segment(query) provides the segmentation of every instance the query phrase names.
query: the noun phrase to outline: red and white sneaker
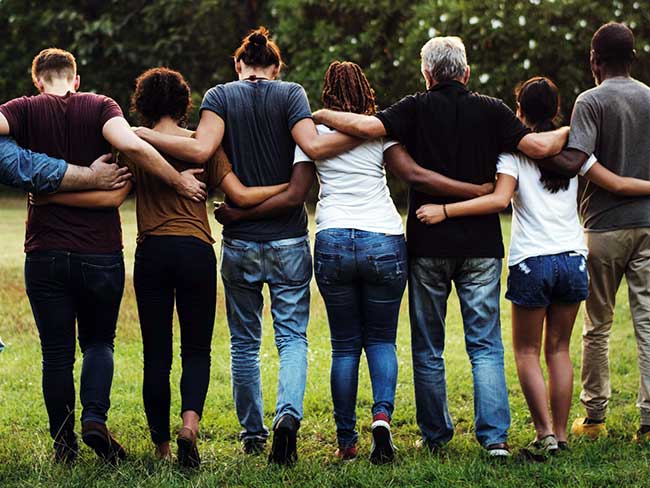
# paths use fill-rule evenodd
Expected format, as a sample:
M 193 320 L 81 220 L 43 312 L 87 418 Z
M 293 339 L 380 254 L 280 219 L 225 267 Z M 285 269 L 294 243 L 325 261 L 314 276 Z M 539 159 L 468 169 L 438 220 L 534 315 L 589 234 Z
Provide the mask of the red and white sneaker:
M 356 445 L 345 447 L 340 447 L 335 451 L 335 455 L 342 461 L 351 461 L 357 458 L 358 450 Z
M 373 417 L 372 430 L 372 442 L 370 456 L 370 461 L 374 464 L 385 464 L 393 462 L 395 455 L 395 448 L 392 439 L 390 423 L 389 417 L 386 414 L 380 413 Z

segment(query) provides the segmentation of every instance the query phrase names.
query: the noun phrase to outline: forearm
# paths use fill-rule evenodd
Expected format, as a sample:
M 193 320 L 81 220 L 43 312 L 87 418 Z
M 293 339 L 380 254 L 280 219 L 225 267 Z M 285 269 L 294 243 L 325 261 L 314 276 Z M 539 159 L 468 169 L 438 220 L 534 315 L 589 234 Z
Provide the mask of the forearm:
M 136 133 L 139 137 L 164 153 L 183 161 L 200 165 L 204 164 L 212 155 L 197 139 L 181 136 L 177 136 L 166 134 L 153 130 L 144 128 L 139 128 Z
M 308 146 L 302 149 L 309 158 L 314 161 L 321 160 L 337 156 L 358 146 L 363 140 L 344 134 L 316 134 L 311 140 Z
M 452 179 L 433 171 L 424 170 L 414 180 L 409 183 L 412 188 L 416 190 L 430 195 L 450 197 L 465 199 L 470 199 L 484 195 L 486 192 L 485 186 L 473 184 Z
M 569 127 L 563 127 L 553 131 L 537 133 L 531 133 L 522 138 L 518 146 L 518 149 L 532 159 L 544 159 L 559 154 L 562 150 L 567 140 L 569 132 Z
M 73 165 L 68 165 L 65 174 L 57 191 L 64 192 L 90 190 L 96 188 L 97 186 L 95 175 L 93 171 L 89 167 L 85 167 Z
M 288 184 L 279 184 L 281 185 L 249 187 L 243 186 L 241 193 L 234 197 L 228 195 L 231 200 L 238 206 L 242 208 L 249 208 L 258 205 L 272 197 L 281 193 L 288 188 Z
M 621 177 L 617 187 L 614 192 L 622 196 L 636 197 L 643 196 L 650 196 L 650 181 L 629 177 Z
M 548 170 L 569 178 L 575 177 L 579 172 L 589 156 L 580 151 L 572 149 L 568 149 L 562 151 L 554 156 L 548 158 L 535 160 L 535 162 L 540 168 Z
M 464 201 L 445 205 L 446 213 L 449 218 L 457 217 L 483 215 L 500 212 L 507 208 L 510 202 L 509 196 L 495 193 Z
M 372 117 L 364 115 L 351 113 L 342 112 L 326 109 L 316 112 L 316 122 L 320 123 L 352 136 L 365 139 L 372 138 L 373 134 L 369 130 L 368 123 Z
M 304 205 L 305 198 L 304 195 L 299 195 L 288 190 L 267 199 L 258 205 L 250 208 L 239 210 L 239 220 L 257 220 L 282 215 L 295 208 Z
M 131 188 L 130 182 L 122 189 L 110 191 L 86 191 L 62 193 L 58 193 L 39 198 L 39 204 L 54 204 L 73 207 L 90 208 L 118 208 L 126 198 Z
M 180 173 L 172 166 L 151 146 L 145 143 L 141 143 L 135 147 L 124 148 L 121 152 L 130 160 L 145 171 L 158 177 L 171 187 L 176 188 L 181 177 Z

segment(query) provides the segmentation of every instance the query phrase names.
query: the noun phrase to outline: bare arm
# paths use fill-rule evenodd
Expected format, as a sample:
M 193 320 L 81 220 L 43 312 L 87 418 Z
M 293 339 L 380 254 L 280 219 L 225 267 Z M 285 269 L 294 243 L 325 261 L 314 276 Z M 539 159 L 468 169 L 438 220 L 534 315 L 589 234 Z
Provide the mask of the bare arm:
M 585 175 L 587 179 L 606 190 L 618 195 L 634 197 L 643 196 L 650 196 L 650 181 L 646 180 L 629 177 L 624 177 L 614 173 L 599 163 L 596 162 Z
M 387 136 L 386 130 L 383 124 L 377 117 L 352 113 L 340 112 L 328 109 L 321 109 L 313 114 L 313 118 L 314 122 L 326 125 L 346 134 L 365 139 L 372 139 Z
M 194 138 L 164 134 L 157 131 L 142 127 L 136 130 L 137 135 L 161 151 L 184 161 L 196 164 L 204 164 L 215 152 L 221 143 L 224 135 L 225 124 L 222 118 L 210 110 L 203 110 Z
M 448 218 L 490 214 L 499 212 L 508 207 L 516 186 L 517 180 L 509 175 L 499 173 L 494 193 L 469 200 L 445 205 L 438 205 L 430 204 L 421 206 L 416 212 L 417 218 L 422 222 L 429 225 L 436 224 Z
M 223 179 L 220 185 L 221 189 L 225 194 L 237 207 L 244 208 L 255 206 L 272 197 L 286 190 L 289 185 L 288 183 L 269 186 L 262 186 L 248 187 L 242 184 L 238 177 L 233 172 L 229 172 Z
M 94 189 L 101 190 L 116 190 L 124 187 L 131 178 L 128 168 L 124 167 L 120 168 L 118 165 L 110 163 L 112 156 L 110 153 L 102 156 L 96 160 L 88 167 L 77 166 L 69 164 L 65 173 L 62 181 L 58 189 L 59 192 L 76 191 L 81 191 Z
M 435 196 L 448 196 L 469 199 L 491 193 L 494 189 L 494 183 L 479 185 L 454 180 L 436 172 L 423 168 L 414 161 L 404 147 L 398 144 L 389 148 L 384 154 L 386 168 L 395 176 L 409 184 L 415 190 Z
M 343 133 L 325 134 L 319 134 L 312 119 L 306 118 L 296 123 L 291 131 L 291 134 L 294 140 L 308 157 L 314 161 L 329 158 L 350 150 L 359 145 L 362 141 L 359 139 Z
M 132 184 L 129 180 L 122 188 L 110 191 L 87 191 L 60 193 L 45 195 L 30 195 L 30 204 L 37 206 L 51 204 L 87 208 L 118 208 L 126 199 L 132 188 Z
M 588 158 L 588 155 L 576 149 L 565 149 L 556 155 L 545 159 L 535 160 L 535 163 L 542 168 L 570 178 L 576 176 Z
M 215 216 L 220 223 L 225 224 L 242 220 L 254 220 L 282 214 L 287 212 L 291 208 L 302 206 L 311 187 L 315 179 L 315 166 L 310 163 L 299 163 L 293 166 L 292 176 L 287 189 L 280 193 L 268 199 L 259 205 L 248 209 L 238 209 L 223 205 L 219 208 L 215 210 Z
M 204 201 L 207 196 L 205 184 L 197 180 L 192 174 L 186 173 L 182 174 L 177 171 L 150 145 L 135 135 L 124 118 L 120 117 L 115 117 L 107 121 L 103 128 L 103 134 L 106 140 L 114 147 L 137 165 L 141 166 L 144 170 L 157 176 L 174 189 L 180 195 L 194 201 Z
M 517 149 L 528 156 L 533 159 L 543 159 L 560 153 L 565 145 L 569 134 L 569 127 L 563 127 L 554 131 L 534 133 L 530 133 L 523 137 L 519 143 Z
M 9 135 L 10 133 L 10 127 L 8 121 L 5 116 L 1 113 L 0 114 L 0 135 Z

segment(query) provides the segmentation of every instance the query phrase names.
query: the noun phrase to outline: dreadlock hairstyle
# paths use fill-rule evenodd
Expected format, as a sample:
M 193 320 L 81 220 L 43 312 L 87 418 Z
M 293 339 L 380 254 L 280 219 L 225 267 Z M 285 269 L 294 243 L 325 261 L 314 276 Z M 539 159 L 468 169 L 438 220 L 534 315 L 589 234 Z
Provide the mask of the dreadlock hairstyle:
M 243 39 L 242 43 L 237 49 L 234 54 L 235 61 L 242 61 L 247 65 L 253 67 L 264 67 L 275 66 L 279 68 L 283 66 L 280 49 L 269 36 L 269 32 L 265 27 L 261 26 L 257 29 L 252 31 Z
M 559 90 L 552 80 L 544 77 L 534 77 L 515 88 L 515 96 L 521 112 L 535 132 L 544 132 L 556 129 L 555 120 L 559 117 L 560 101 Z M 552 193 L 568 189 L 571 179 L 540 167 L 541 173 L 540 180 L 548 191 Z
M 322 100 L 324 107 L 334 110 L 369 115 L 373 115 L 376 111 L 375 94 L 360 66 L 354 63 L 334 61 L 330 65 L 325 73 Z

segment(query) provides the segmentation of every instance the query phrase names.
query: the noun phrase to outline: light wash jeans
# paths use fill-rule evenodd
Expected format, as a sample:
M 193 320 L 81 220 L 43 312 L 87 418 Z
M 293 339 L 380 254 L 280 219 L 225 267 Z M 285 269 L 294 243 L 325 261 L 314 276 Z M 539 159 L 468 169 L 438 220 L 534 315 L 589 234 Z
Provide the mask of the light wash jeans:
M 474 394 L 475 431 L 479 443 L 484 447 L 506 441 L 510 424 L 510 413 L 505 377 L 499 312 L 501 260 L 494 258 L 430 258 L 419 257 L 410 259 L 409 290 L 413 361 L 417 419 L 424 440 L 430 447 L 445 445 L 453 437 L 453 425 L 448 409 L 444 359 L 445 323 L 448 298 L 453 280 L 459 297 L 464 326 L 466 348 L 472 367 Z
M 302 418 L 307 366 L 307 342 L 306 331 L 309 319 L 310 285 L 312 274 L 312 261 L 308 236 L 267 242 L 258 242 L 223 238 L 221 272 L 225 290 L 227 315 L 231 339 L 231 367 L 233 394 L 237 415 L 243 429 L 240 439 L 256 438 L 264 441 L 270 433 L 264 422 L 264 413 L 260 374 L 260 349 L 262 333 L 263 285 L 268 284 L 270 293 L 276 345 L 280 358 L 279 379 L 274 424 L 283 415 L 290 414 L 300 422 Z
M 66 162 L 60 159 L 52 158 L 44 154 L 36 153 L 18 146 L 13 139 L 6 137 L 0 137 L 0 183 L 34 193 L 51 193 L 57 191 L 62 181 L 68 166 Z
M 393 413 L 398 369 L 395 344 L 400 306 L 406 284 L 407 272 L 407 256 L 404 235 L 388 235 L 351 229 L 328 229 L 317 233 L 315 247 L 315 272 L 317 284 L 325 302 L 331 335 L 332 361 L 330 380 L 339 447 L 347 447 L 357 444 L 358 434 L 355 429 L 359 363 L 362 350 L 365 350 L 373 392 L 372 414 L 385 413 L 390 419 Z

